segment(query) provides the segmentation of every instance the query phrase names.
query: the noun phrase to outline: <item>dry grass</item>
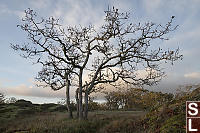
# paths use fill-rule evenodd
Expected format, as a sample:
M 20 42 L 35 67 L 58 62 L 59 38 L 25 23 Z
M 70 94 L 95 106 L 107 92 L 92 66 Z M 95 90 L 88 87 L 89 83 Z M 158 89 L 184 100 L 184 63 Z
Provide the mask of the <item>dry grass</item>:
M 12 132 L 16 132 L 20 133 L 24 132 L 33 133 L 42 133 L 46 132 L 51 133 L 87 133 L 106 132 L 103 130 L 107 130 L 110 126 L 108 125 L 112 125 L 112 128 L 115 128 L 116 126 L 121 127 L 117 124 L 119 124 L 127 119 L 130 119 L 135 120 L 140 117 L 144 115 L 144 112 L 138 111 L 98 111 L 94 112 L 89 112 L 89 120 L 87 121 L 81 121 L 81 122 L 76 119 L 71 120 L 67 118 L 67 114 L 66 112 L 60 113 L 62 112 L 45 113 L 23 117 L 18 118 L 7 122 L 4 126 L 5 127 L 1 127 L 1 132 L 11 133 Z

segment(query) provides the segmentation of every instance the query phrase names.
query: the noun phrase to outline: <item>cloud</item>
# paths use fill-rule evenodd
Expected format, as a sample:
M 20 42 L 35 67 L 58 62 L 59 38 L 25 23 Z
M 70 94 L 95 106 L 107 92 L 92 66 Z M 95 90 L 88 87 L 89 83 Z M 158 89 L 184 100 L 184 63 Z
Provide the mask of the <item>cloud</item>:
M 20 18 L 20 20 L 23 16 L 24 18 L 24 12 L 16 10 L 12 10 L 7 7 L 7 6 L 2 4 L 1 6 L 0 4 L 0 15 L 5 15 L 3 14 L 8 15 L 14 15 Z
M 191 78 L 195 79 L 200 78 L 200 72 L 194 72 L 190 73 L 184 74 L 184 77 L 187 78 Z
M 30 2 L 31 6 L 35 8 L 41 9 L 42 8 L 48 7 L 49 3 L 48 4 L 49 0 L 33 0 L 31 1 Z
M 0 88 L 1 88 L 0 92 L 1 92 L 7 95 L 11 95 L 26 96 L 40 97 L 57 98 L 64 98 L 65 96 L 65 88 L 62 89 L 57 91 L 53 91 L 52 89 L 48 87 L 45 88 L 41 87 L 37 87 L 35 84 L 37 83 L 32 81 L 34 80 L 28 80 L 26 84 L 21 84 L 13 86 L 6 86 L 4 85 L 5 83 L 1 81 Z M 71 88 L 71 98 L 74 98 L 75 94 L 74 90 L 75 89 Z
M 10 13 L 9 12 L 11 11 L 9 10 L 8 10 L 7 6 L 2 4 L 1 6 L 0 4 L 0 14 Z
M 148 1 L 150 0 L 145 0 L 143 1 L 144 5 L 145 9 L 146 9 L 147 13 L 151 13 L 155 11 L 156 9 L 160 7 L 161 1 L 159 0 L 154 0 Z
M 45 97 L 64 97 L 61 92 L 61 91 L 56 92 L 51 90 L 50 88 L 43 88 L 33 87 L 31 84 L 30 86 L 23 84 L 18 85 L 13 87 L 6 87 L 2 88 L 2 90 L 1 91 L 6 94 L 13 95 L 29 96 Z
M 177 13 L 185 12 L 188 13 L 188 9 L 191 13 L 191 11 L 195 11 L 200 3 L 200 1 L 196 0 L 191 0 L 189 5 L 187 0 L 180 0 L 176 1 L 172 0 L 168 0 L 164 1 L 160 0 L 143 0 L 142 2 L 146 11 L 146 13 L 151 14 L 156 14 L 161 13 L 161 14 L 166 12 Z M 166 9 L 168 10 L 165 10 Z
M 91 2 L 83 0 L 81 1 L 72 1 L 66 0 L 68 1 L 60 1 L 56 3 L 55 4 L 54 8 L 50 14 L 55 17 L 58 18 L 63 21 L 63 26 L 77 26 L 81 25 L 83 26 L 87 26 L 90 24 L 91 24 L 98 27 L 98 26 L 102 25 L 104 16 L 103 12 L 104 10 L 102 6 L 93 5 Z M 84 7 L 86 8 L 83 8 Z

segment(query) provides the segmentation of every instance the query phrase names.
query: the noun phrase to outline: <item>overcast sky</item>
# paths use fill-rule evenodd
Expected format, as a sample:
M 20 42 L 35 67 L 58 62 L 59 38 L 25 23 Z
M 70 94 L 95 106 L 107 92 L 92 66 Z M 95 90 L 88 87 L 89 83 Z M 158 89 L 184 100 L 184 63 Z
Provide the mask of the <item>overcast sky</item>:
M 34 78 L 40 69 L 40 65 L 32 65 L 31 61 L 21 58 L 18 53 L 14 52 L 10 47 L 10 43 L 14 43 L 23 44 L 26 40 L 26 34 L 17 27 L 17 24 L 21 24 L 21 19 L 24 15 L 24 10 L 30 8 L 37 12 L 42 17 L 46 17 L 53 16 L 60 19 L 64 26 L 71 25 L 82 25 L 87 26 L 88 24 L 92 24 L 98 27 L 103 23 L 105 14 L 104 11 L 109 7 L 107 5 L 114 6 L 123 12 L 126 11 L 130 13 L 131 19 L 134 23 L 142 22 L 142 23 L 151 21 L 164 24 L 173 16 L 175 16 L 174 25 L 179 25 L 178 29 L 170 35 L 170 40 L 165 42 L 166 47 L 173 48 L 179 47 L 181 53 L 184 57 L 182 61 L 176 62 L 173 66 L 164 64 L 163 66 L 167 75 L 158 86 L 151 87 L 151 89 L 160 90 L 167 92 L 172 92 L 179 85 L 192 84 L 196 84 L 200 83 L 200 28 L 200 0 L 1 0 L 0 3 L 0 92 L 2 92 L 9 96 L 14 96 L 18 98 L 24 98 L 36 102 L 50 102 L 58 100 L 54 98 L 61 98 L 65 96 L 64 89 L 56 92 L 46 88 L 38 88 L 33 84 L 35 83 Z

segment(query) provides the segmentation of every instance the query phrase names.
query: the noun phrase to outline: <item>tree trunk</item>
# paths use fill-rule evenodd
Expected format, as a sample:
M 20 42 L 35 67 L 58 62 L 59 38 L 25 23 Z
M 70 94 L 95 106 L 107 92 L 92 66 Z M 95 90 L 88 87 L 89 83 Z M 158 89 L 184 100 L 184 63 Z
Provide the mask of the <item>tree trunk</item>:
M 73 118 L 72 110 L 70 102 L 70 96 L 69 92 L 70 88 L 70 81 L 68 79 L 68 75 L 66 75 L 66 103 L 68 111 L 68 116 L 70 119 Z
M 79 120 L 82 120 L 83 118 L 83 110 L 82 97 L 82 88 L 83 90 L 82 85 L 82 77 L 83 71 L 84 70 L 80 69 L 79 80 Z
M 75 95 L 77 106 L 76 104 L 77 114 L 77 118 L 79 118 L 79 98 L 78 97 L 79 89 L 76 90 L 76 95 Z
M 85 98 L 84 96 L 85 100 L 83 101 L 85 101 L 84 114 L 84 119 L 87 119 L 88 117 L 88 91 L 86 89 L 85 94 Z
M 79 120 L 82 120 L 83 118 L 83 110 L 82 97 L 82 89 L 80 89 L 79 92 Z

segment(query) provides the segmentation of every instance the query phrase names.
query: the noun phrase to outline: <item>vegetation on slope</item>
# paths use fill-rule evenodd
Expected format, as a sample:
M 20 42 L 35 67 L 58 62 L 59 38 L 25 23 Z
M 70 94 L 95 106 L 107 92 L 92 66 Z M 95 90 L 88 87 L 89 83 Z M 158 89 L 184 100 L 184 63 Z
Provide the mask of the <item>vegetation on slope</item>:
M 156 133 L 173 133 L 171 132 L 177 133 L 181 133 L 186 131 L 186 120 L 185 116 L 186 110 L 185 112 L 186 106 L 186 101 L 199 101 L 200 99 L 200 87 L 192 91 L 186 92 L 182 92 L 182 94 L 180 95 L 176 95 L 173 100 L 162 105 L 154 109 L 145 116 L 142 121 L 144 129 L 145 130 L 149 132 Z

